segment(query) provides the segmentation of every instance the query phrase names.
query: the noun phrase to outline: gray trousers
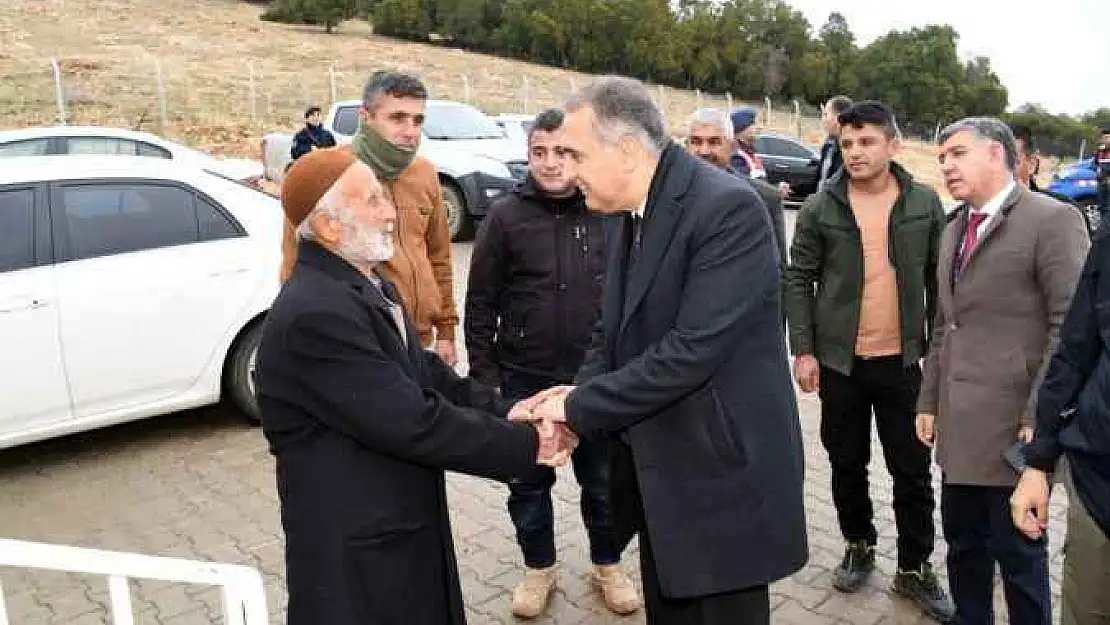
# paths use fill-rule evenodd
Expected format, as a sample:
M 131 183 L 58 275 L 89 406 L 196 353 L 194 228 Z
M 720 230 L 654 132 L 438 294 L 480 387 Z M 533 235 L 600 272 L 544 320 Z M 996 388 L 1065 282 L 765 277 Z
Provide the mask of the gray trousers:
M 1110 540 L 1096 523 L 1075 495 L 1069 474 L 1064 479 L 1069 493 L 1069 504 L 1067 516 L 1067 533 L 1063 549 L 1065 555 L 1062 574 L 1062 606 L 1061 625 L 1110 625 Z

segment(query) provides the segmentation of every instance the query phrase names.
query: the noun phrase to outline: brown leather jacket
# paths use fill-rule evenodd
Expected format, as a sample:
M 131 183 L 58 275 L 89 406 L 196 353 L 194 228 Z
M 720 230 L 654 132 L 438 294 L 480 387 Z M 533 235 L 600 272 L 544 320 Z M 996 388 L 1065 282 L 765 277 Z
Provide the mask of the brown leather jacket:
M 437 173 L 433 163 L 419 156 L 399 177 L 391 181 L 383 181 L 383 187 L 398 211 L 395 234 L 396 250 L 392 259 L 385 264 L 384 273 L 400 292 L 403 306 L 415 323 L 423 345 L 430 346 L 436 340 L 454 340 L 458 319 L 454 295 L 450 237 L 447 228 L 447 217 Z M 282 245 L 283 259 L 280 280 L 285 281 L 291 273 L 296 259 L 296 236 L 292 225 L 287 220 Z

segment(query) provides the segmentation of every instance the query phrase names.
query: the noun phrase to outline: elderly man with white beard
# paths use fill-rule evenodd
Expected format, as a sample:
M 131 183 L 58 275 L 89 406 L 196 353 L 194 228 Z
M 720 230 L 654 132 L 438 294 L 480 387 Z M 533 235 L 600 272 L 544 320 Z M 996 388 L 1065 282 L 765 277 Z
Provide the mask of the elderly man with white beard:
M 348 148 L 315 150 L 294 163 L 283 183 L 282 205 L 300 240 L 296 265 L 269 313 L 259 354 L 257 380 L 264 432 L 274 455 L 286 547 L 289 625 L 380 625 L 402 623 L 417 625 L 462 625 L 465 619 L 450 525 L 444 473 L 445 469 L 505 481 L 530 472 L 538 464 L 564 463 L 575 441 L 559 439 L 555 429 L 512 422 L 506 418 L 512 407 L 492 389 L 457 375 L 437 354 L 423 349 L 413 322 L 401 308 L 395 289 L 376 272 L 394 253 L 393 229 L 397 214 L 375 176 Z

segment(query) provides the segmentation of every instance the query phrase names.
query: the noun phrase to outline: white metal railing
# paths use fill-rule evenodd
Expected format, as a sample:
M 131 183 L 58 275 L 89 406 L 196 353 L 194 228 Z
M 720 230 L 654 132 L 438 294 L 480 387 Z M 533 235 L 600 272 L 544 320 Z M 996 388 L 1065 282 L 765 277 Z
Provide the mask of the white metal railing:
M 246 566 L 201 562 L 180 559 L 4 539 L 0 539 L 0 566 L 28 568 L 107 576 L 113 623 L 117 625 L 135 625 L 128 578 L 132 578 L 217 586 L 222 586 L 225 625 L 269 625 L 263 580 L 257 570 Z M 6 610 L 2 586 L 0 586 L 0 625 L 11 625 Z

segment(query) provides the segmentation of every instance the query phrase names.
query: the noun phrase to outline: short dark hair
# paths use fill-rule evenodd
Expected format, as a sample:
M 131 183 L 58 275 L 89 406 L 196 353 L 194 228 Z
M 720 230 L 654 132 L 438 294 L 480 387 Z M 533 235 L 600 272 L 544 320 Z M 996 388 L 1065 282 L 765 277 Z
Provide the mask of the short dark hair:
M 882 130 L 888 139 L 894 139 L 900 136 L 900 133 L 893 110 L 883 103 L 876 101 L 863 101 L 850 106 L 838 116 L 838 122 L 841 127 L 851 127 L 858 130 L 866 125 L 877 126 Z
M 416 75 L 390 70 L 378 70 L 371 74 L 363 90 L 363 106 L 371 111 L 383 95 L 387 95 L 398 98 L 410 98 L 424 100 L 428 100 L 428 92 L 421 80 Z
M 1022 142 L 1022 152 L 1027 155 L 1033 154 L 1035 150 L 1035 140 L 1031 128 L 1025 124 L 1010 124 L 1010 128 L 1015 139 Z
M 853 105 L 853 101 L 845 95 L 837 95 L 828 100 L 826 105 L 831 107 L 838 117 Z
M 313 115 L 322 113 L 321 107 L 317 106 L 311 106 L 306 109 L 304 114 L 304 118 L 307 119 Z
M 528 133 L 528 140 L 531 141 L 534 132 L 539 131 L 551 132 L 560 129 L 564 121 L 564 114 L 561 109 L 552 109 L 548 109 L 540 113 L 536 116 Z

